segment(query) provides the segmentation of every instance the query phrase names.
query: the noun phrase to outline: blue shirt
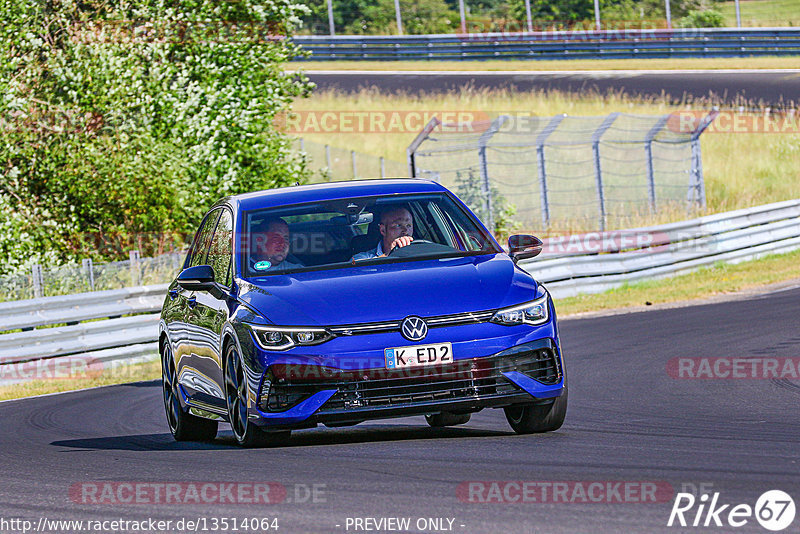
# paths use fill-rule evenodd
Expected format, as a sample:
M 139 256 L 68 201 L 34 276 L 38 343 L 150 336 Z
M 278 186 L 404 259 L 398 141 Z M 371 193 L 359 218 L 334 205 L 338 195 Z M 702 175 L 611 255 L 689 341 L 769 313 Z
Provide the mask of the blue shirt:
M 377 245 L 374 249 L 355 254 L 351 259 L 351 261 L 356 261 L 370 259 L 378 257 L 384 254 L 382 247 L 382 241 L 379 241 Z

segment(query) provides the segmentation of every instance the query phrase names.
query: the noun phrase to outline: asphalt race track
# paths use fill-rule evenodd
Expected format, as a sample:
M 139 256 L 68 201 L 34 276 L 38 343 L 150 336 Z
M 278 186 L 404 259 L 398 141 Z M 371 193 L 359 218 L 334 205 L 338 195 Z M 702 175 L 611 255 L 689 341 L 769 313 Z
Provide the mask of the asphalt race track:
M 158 381 L 0 403 L 0 442 L 4 463 L 0 468 L 0 514 L 1 518 L 62 519 L 278 517 L 281 532 L 345 532 L 347 517 L 410 517 L 413 532 L 431 531 L 413 527 L 418 518 L 452 518 L 454 533 L 729 531 L 733 528 L 666 528 L 675 492 L 695 486 L 720 493 L 719 503 L 753 504 L 765 490 L 780 489 L 800 500 L 800 379 L 675 379 L 667 373 L 667 362 L 676 357 L 800 357 L 800 289 L 796 288 L 738 301 L 561 322 L 570 386 L 570 405 L 565 426 L 558 432 L 542 435 L 516 436 L 510 430 L 501 411 L 481 411 L 465 428 L 429 429 L 421 417 L 363 424 L 351 428 L 307 430 L 295 433 L 288 448 L 243 451 L 234 445 L 227 429 L 213 444 L 180 444 L 173 441 L 166 427 Z M 278 482 L 288 489 L 287 501 L 274 505 L 120 504 L 82 504 L 79 497 L 70 498 L 70 487 L 87 481 L 172 482 L 237 481 Z M 458 497 L 459 484 L 466 481 L 502 481 L 579 482 L 650 482 L 670 490 L 655 503 L 620 502 L 474 503 Z M 752 519 L 736 532 L 767 532 Z M 315 502 L 303 502 L 313 484 L 319 484 Z M 797 532 L 800 516 L 786 532 Z
M 307 71 L 308 77 L 322 90 L 335 88 L 349 92 L 356 91 L 363 87 L 375 87 L 385 93 L 402 92 L 412 94 L 457 91 L 467 86 L 478 88 L 505 88 L 516 91 L 553 90 L 575 93 L 598 92 L 604 94 L 610 91 L 645 97 L 661 97 L 662 93 L 675 102 L 712 96 L 715 102 L 737 104 L 744 100 L 757 104 L 785 106 L 787 102 L 800 100 L 800 70 L 726 70 L 706 71 L 691 70 L 687 71 L 606 71 L 494 72 L 432 71 L 386 72 L 364 71 L 353 72 L 337 71 Z

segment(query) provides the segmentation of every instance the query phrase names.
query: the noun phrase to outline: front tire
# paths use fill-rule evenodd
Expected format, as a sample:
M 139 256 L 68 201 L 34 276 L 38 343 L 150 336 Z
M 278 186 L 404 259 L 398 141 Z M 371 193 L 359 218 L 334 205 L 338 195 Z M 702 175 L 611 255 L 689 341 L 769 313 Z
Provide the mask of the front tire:
M 162 346 L 162 389 L 167 420 L 171 433 L 176 441 L 210 441 L 214 439 L 218 430 L 218 425 L 217 421 L 201 418 L 185 412 L 180 403 L 180 394 L 173 354 L 169 342 L 165 341 Z
M 249 421 L 248 414 L 249 392 L 242 361 L 236 347 L 232 344 L 226 349 L 225 366 L 225 389 L 229 420 L 235 439 L 240 446 L 249 448 L 282 445 L 288 441 L 291 431 L 265 432 Z
M 505 413 L 508 423 L 517 434 L 525 434 L 546 432 L 558 430 L 562 425 L 565 419 L 568 401 L 568 392 L 566 382 L 562 395 L 556 398 L 553 403 L 544 405 L 530 404 L 522 404 L 514 405 L 504 408 Z

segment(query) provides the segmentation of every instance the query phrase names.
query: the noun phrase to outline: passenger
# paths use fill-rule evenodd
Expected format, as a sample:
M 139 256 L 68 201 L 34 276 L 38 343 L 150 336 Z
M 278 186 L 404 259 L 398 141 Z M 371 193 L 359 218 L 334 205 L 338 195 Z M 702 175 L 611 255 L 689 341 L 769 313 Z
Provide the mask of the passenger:
M 374 249 L 355 254 L 350 261 L 356 261 L 380 257 L 385 257 L 396 247 L 403 247 L 409 245 L 413 240 L 413 220 L 410 211 L 403 207 L 398 207 L 382 212 L 380 219 L 379 228 L 382 238 Z
M 250 270 L 257 272 L 296 269 L 304 266 L 287 260 L 291 239 L 288 225 L 282 218 L 271 218 L 259 225 L 264 231 L 253 232 L 252 236 L 254 248 L 250 256 Z

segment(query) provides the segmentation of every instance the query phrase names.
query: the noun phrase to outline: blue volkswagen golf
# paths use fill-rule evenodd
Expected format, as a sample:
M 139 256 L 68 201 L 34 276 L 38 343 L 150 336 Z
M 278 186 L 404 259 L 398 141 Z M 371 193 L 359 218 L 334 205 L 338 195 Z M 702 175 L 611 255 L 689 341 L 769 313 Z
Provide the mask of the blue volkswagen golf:
M 547 291 L 516 263 L 541 251 L 541 241 L 530 235 L 509 237 L 509 253 L 505 253 L 485 227 L 457 197 L 438 183 L 420 180 L 367 180 L 282 188 L 229 197 L 218 201 L 203 218 L 180 274 L 170 286 L 161 313 L 160 334 L 164 402 L 169 427 L 176 440 L 212 440 L 220 421 L 228 422 L 240 446 L 260 446 L 284 443 L 293 429 L 355 425 L 366 420 L 422 415 L 430 426 L 439 427 L 468 423 L 471 414 L 486 408 L 503 408 L 508 422 L 516 433 L 555 431 L 562 425 L 567 410 L 567 388 L 554 307 Z

